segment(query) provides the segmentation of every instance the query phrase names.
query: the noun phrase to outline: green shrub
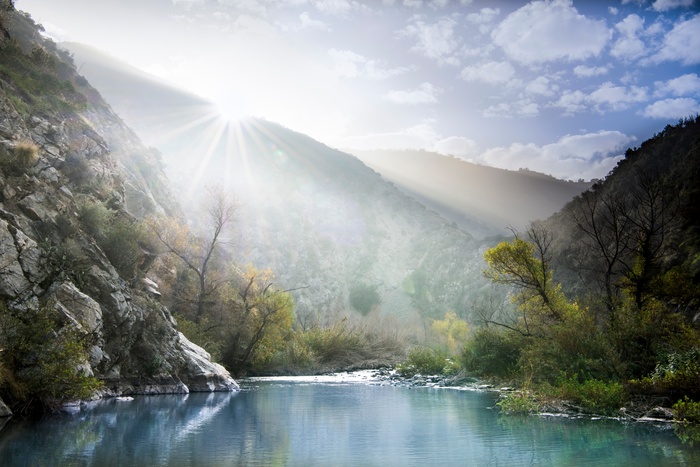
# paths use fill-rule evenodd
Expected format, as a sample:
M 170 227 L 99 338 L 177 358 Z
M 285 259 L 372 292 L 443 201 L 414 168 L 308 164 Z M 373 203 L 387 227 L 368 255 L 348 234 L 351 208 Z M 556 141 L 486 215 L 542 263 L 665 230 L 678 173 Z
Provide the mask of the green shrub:
M 639 380 L 631 380 L 628 384 L 629 390 L 634 393 L 643 394 L 652 394 L 671 398 L 675 400 L 683 396 L 688 396 L 694 398 L 700 398 L 700 349 L 694 348 L 685 352 L 671 352 L 665 355 L 657 364 L 654 371 L 650 375 Z
M 115 213 L 100 202 L 84 199 L 78 203 L 78 218 L 85 232 L 92 236 L 98 242 L 104 238 L 112 220 L 114 217 Z
M 86 283 L 90 263 L 78 242 L 75 239 L 67 238 L 57 244 L 48 242 L 41 244 L 44 266 L 48 274 L 47 280 L 51 282 L 68 280 L 74 283 L 78 288 L 82 288 Z
M 21 311 L 10 310 L 5 307 L 0 307 L 0 339 L 3 347 L 2 358 L 4 366 L 10 371 L 17 382 L 11 396 L 15 401 L 28 403 L 33 398 L 37 398 L 47 407 L 56 408 L 66 401 L 78 399 L 86 399 L 102 386 L 95 377 L 87 375 L 84 370 L 87 360 L 88 337 L 69 325 L 59 327 L 54 310 L 48 306 L 43 306 L 35 310 L 30 309 Z
M 559 397 L 574 402 L 590 412 L 600 414 L 614 414 L 623 406 L 628 397 L 623 385 L 618 382 L 607 382 L 593 379 L 580 382 L 576 375 L 567 378 L 562 376 L 559 381 Z
M 140 244 L 145 241 L 146 235 L 145 228 L 137 221 L 132 222 L 121 218 L 116 218 L 112 222 L 103 238 L 99 243 L 100 246 L 109 260 L 122 277 L 129 280 L 137 277 L 139 273 L 139 268 L 140 262 L 143 256 L 143 251 Z
M 517 370 L 517 366 L 525 341 L 523 337 L 511 332 L 496 330 L 492 328 L 480 328 L 463 348 L 461 359 L 462 365 L 467 372 L 479 376 L 494 376 L 504 378 L 512 377 Z
M 700 402 L 691 401 L 686 395 L 683 399 L 678 401 L 673 405 L 674 419 L 685 422 L 696 424 L 700 424 Z
M 408 360 L 404 364 L 397 365 L 396 369 L 401 376 L 410 377 L 417 374 L 428 375 L 451 375 L 456 374 L 459 370 L 459 366 L 449 358 L 445 352 L 439 350 L 423 347 L 416 347 L 409 352 Z
M 516 391 L 503 394 L 500 399 L 496 404 L 504 413 L 526 415 L 532 413 L 536 413 L 539 411 L 539 407 L 533 395 L 528 391 Z
M 363 315 L 366 316 L 377 306 L 381 303 L 381 298 L 377 290 L 377 286 L 361 283 L 353 286 L 349 292 L 349 300 L 352 307 Z
M 118 216 L 116 212 L 107 208 L 103 203 L 86 199 L 79 203 L 78 212 L 78 218 L 85 232 L 94 238 L 109 260 L 122 277 L 132 280 L 138 276 L 140 262 L 143 256 L 143 250 L 141 245 L 150 245 L 154 243 L 149 232 L 141 222 L 128 220 Z

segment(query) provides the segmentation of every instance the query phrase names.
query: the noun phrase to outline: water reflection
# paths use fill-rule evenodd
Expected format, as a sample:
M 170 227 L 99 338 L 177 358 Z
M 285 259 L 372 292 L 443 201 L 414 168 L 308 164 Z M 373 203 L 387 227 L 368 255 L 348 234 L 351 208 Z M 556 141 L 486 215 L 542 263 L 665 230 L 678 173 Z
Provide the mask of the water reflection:
M 412 389 L 352 384 L 343 385 L 278 382 L 254 382 L 244 392 L 229 394 L 200 394 L 142 397 L 130 402 L 108 400 L 95 403 L 77 415 L 55 415 L 36 422 L 9 423 L 0 433 L 0 457 L 2 465 L 68 465 L 85 466 L 130 465 L 205 466 L 232 465 L 628 465 L 700 465 L 700 452 L 674 437 L 673 430 L 601 420 L 580 420 L 502 417 L 492 407 L 494 403 L 492 394 L 423 388 Z

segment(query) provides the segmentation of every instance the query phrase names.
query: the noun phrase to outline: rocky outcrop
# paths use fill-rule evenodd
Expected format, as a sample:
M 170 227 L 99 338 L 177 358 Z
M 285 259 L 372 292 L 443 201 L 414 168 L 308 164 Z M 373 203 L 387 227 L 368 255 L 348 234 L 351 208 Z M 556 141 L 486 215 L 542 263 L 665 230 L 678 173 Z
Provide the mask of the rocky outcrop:
M 62 83 L 52 96 L 50 87 L 42 95 L 30 95 L 25 83 L 14 81 L 11 74 L 0 74 L 0 301 L 6 309 L 18 314 L 43 307 L 51 310 L 58 326 L 70 326 L 89 337 L 90 346 L 85 371 L 103 380 L 106 387 L 101 395 L 178 393 L 193 391 L 231 391 L 239 387 L 224 368 L 212 362 L 209 355 L 178 332 L 176 323 L 167 308 L 158 301 L 157 283 L 139 278 L 148 277 L 151 252 L 144 251 L 142 257 L 133 259 L 137 271 L 127 276 L 114 260 L 120 249 L 110 257 L 100 245 L 100 223 L 88 228 L 79 214 L 82 206 L 100 206 L 129 225 L 148 215 L 179 212 L 153 149 L 146 148 L 77 72 L 68 56 L 59 52 L 53 43 L 36 35 L 23 38 L 17 34 L 23 50 L 40 50 L 49 55 L 54 68 L 36 70 Z M 36 27 L 27 16 L 16 14 L 12 21 L 26 30 Z M 18 160 L 18 144 L 35 149 L 36 154 Z

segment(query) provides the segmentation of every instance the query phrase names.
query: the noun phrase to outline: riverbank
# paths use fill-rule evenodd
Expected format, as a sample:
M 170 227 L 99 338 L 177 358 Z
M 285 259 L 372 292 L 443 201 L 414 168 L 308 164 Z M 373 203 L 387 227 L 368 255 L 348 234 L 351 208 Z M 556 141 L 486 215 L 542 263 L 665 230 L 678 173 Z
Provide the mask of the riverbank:
M 658 398 L 645 398 L 639 397 L 625 404 L 614 414 L 593 411 L 567 400 L 549 397 L 524 389 L 482 380 L 464 375 L 424 375 L 418 374 L 411 377 L 401 376 L 394 368 L 386 368 L 329 373 L 321 375 L 299 376 L 279 376 L 247 378 L 241 381 L 291 381 L 311 383 L 324 383 L 328 384 L 357 383 L 373 385 L 386 385 L 410 388 L 440 388 L 458 390 L 491 392 L 497 394 L 495 407 L 507 414 L 532 415 L 542 417 L 601 419 L 629 422 L 674 425 L 683 425 L 683 422 L 675 419 L 673 410 L 660 404 L 664 402 Z M 511 404 L 504 401 L 519 401 Z

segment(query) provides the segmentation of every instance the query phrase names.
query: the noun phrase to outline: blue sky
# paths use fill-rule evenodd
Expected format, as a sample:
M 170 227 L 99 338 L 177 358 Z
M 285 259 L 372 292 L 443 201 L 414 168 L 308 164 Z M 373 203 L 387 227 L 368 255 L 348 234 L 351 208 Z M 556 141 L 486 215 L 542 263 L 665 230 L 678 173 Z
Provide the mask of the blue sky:
M 84 42 L 217 103 L 223 113 L 234 118 L 249 114 L 267 118 L 309 135 L 330 146 L 347 149 L 427 149 L 502 168 L 528 168 L 568 179 L 603 177 L 628 147 L 636 145 L 680 118 L 700 112 L 700 17 L 698 0 L 545 1 L 413 0 L 97 0 L 17 0 L 16 7 L 31 14 L 54 39 Z

